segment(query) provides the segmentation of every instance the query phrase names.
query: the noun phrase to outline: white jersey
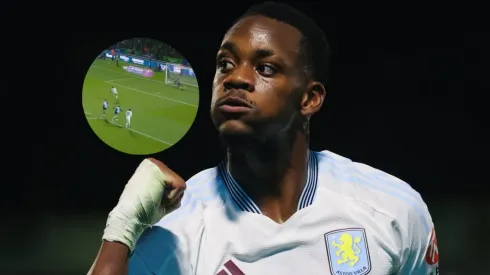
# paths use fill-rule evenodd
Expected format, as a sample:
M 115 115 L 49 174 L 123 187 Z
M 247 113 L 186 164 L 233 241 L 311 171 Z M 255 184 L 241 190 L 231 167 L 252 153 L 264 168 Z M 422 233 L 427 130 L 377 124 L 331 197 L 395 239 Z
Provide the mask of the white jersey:
M 114 86 L 112 89 L 111 87 L 111 93 L 116 94 L 118 94 L 117 90 Z
M 109 102 L 105 101 L 103 103 L 103 108 L 104 110 L 108 108 L 108 103 Z
M 130 110 L 126 111 L 126 117 L 128 120 L 131 119 L 132 115 L 132 111 L 128 111 Z
M 141 237 L 130 259 L 129 274 L 250 275 L 276 274 L 287 275 L 307 274 L 312 275 L 363 275 L 367 274 L 386 275 L 396 274 L 425 275 L 438 275 L 438 254 L 434 226 L 426 205 L 418 193 L 403 181 L 379 170 L 363 164 L 357 163 L 328 151 L 310 152 L 308 164 L 308 179 L 298 205 L 298 211 L 283 224 L 278 224 L 266 217 L 235 181 L 224 165 L 202 171 L 187 181 L 187 189 L 180 208 L 166 216 Z

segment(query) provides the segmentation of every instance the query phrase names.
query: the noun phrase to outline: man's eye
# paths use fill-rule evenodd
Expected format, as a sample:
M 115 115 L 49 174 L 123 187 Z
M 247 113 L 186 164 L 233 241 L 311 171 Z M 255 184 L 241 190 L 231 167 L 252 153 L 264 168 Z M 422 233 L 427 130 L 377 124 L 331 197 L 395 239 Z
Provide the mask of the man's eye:
M 226 60 L 222 60 L 218 62 L 218 68 L 223 71 L 225 71 L 231 69 L 233 66 L 234 65 L 230 62 Z
M 277 71 L 275 67 L 271 65 L 267 64 L 262 64 L 258 66 L 257 66 L 256 70 L 261 74 L 266 76 L 270 76 L 274 75 Z

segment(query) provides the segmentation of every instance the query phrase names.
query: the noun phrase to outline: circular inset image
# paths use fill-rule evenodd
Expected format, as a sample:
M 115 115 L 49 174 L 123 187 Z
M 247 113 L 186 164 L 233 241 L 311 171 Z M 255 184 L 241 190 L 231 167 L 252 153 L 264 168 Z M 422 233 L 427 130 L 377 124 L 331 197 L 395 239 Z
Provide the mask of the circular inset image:
M 99 138 L 114 149 L 128 154 L 145 155 L 161 152 L 175 144 L 185 135 L 190 128 L 196 116 L 199 102 L 199 89 L 195 73 L 189 63 L 174 49 L 170 46 L 157 40 L 146 38 L 135 38 L 122 41 L 102 51 L 96 58 L 89 69 L 84 80 L 82 95 L 82 104 L 88 123 Z

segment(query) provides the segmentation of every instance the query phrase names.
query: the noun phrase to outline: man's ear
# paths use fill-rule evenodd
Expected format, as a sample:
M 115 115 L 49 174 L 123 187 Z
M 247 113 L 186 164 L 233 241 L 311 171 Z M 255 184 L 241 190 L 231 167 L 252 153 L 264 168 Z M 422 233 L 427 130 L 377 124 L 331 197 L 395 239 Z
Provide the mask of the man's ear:
M 320 110 L 323 104 L 324 100 L 326 96 L 326 90 L 324 86 L 320 82 L 312 81 L 307 87 L 306 91 L 303 96 L 301 108 L 301 112 L 303 116 L 308 117 L 314 114 Z

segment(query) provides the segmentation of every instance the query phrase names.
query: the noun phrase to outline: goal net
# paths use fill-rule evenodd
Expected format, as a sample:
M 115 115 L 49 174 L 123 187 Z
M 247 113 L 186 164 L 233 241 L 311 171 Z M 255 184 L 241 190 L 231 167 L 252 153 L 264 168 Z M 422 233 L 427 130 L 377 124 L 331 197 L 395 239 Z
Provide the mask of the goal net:
M 194 91 L 198 92 L 198 85 L 196 77 L 194 72 L 192 68 L 184 66 L 178 64 L 174 64 L 166 63 L 165 66 L 165 83 L 174 87 L 185 90 Z

